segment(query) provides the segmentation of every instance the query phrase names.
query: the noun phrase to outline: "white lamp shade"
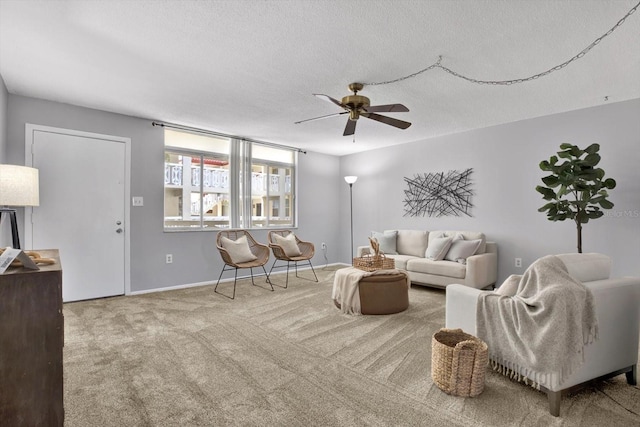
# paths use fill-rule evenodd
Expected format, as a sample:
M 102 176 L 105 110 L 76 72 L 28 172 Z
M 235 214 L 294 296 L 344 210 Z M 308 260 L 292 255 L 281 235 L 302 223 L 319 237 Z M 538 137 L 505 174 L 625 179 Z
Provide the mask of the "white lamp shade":
M 37 169 L 23 166 L 4 164 L 0 164 L 0 206 L 39 206 L 39 174 Z
M 345 176 L 344 178 L 347 183 L 349 184 L 353 184 L 357 181 L 358 177 L 356 176 Z

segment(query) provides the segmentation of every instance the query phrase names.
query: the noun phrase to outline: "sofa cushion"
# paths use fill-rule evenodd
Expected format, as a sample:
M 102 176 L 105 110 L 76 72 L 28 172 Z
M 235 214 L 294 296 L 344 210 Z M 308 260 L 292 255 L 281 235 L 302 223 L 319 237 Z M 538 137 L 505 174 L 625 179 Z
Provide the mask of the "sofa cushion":
M 397 254 L 395 255 L 391 255 L 387 257 L 390 258 L 394 259 L 395 268 L 398 269 L 403 270 L 407 270 L 407 262 L 411 259 L 415 259 L 416 257 L 408 255 L 401 255 Z
M 567 268 L 569 274 L 574 278 L 582 282 L 586 282 L 600 280 L 604 280 L 610 278 L 611 264 L 611 259 L 606 255 L 598 253 L 569 253 L 557 255 L 563 262 Z
M 429 239 L 429 231 L 413 230 L 397 230 L 397 253 L 403 255 L 409 255 L 424 258 Z
M 460 234 L 464 240 L 476 240 L 480 238 L 481 242 L 480 246 L 476 252 L 476 254 L 481 254 L 486 252 L 486 238 L 484 234 L 485 233 L 470 231 L 441 230 L 429 232 L 429 242 L 432 238 L 439 237 L 454 237 L 458 234 Z
M 452 237 L 441 237 L 439 238 L 435 238 L 430 241 L 425 253 L 425 257 L 432 260 L 436 261 L 443 260 L 449 249 L 452 243 Z
M 380 251 L 386 254 L 397 254 L 396 244 L 397 238 L 397 231 L 393 230 L 387 230 L 383 232 L 371 231 L 371 237 L 376 239 L 380 246 Z M 372 254 L 374 252 L 372 248 L 370 248 Z
M 466 259 L 476 253 L 481 243 L 481 239 L 474 240 L 454 239 L 444 259 L 446 260 L 453 261 L 463 264 L 466 264 Z
M 423 258 L 412 258 L 407 261 L 407 266 L 406 268 L 408 271 L 435 275 L 451 277 L 460 279 L 464 279 L 466 274 L 466 266 L 457 262 L 447 261 L 435 261 Z

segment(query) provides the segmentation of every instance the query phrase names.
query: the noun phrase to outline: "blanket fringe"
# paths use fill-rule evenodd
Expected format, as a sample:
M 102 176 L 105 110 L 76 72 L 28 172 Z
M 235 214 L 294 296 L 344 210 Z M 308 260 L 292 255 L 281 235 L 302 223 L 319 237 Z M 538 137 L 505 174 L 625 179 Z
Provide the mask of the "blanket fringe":
M 540 390 L 540 384 L 524 375 L 520 374 L 515 367 L 509 367 L 505 364 L 501 364 L 494 359 L 490 359 L 490 365 L 494 371 L 507 377 L 518 382 L 528 385 L 537 390 Z

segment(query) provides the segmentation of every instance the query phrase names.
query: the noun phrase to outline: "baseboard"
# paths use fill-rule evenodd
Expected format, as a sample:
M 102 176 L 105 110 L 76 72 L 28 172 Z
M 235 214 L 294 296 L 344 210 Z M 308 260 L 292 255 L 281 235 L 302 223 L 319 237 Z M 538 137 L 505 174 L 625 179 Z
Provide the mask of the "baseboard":
M 165 287 L 141 290 L 142 291 L 132 291 L 125 295 L 138 295 L 158 292 L 176 290 L 185 289 L 193 287 L 216 285 L 216 280 L 212 281 L 208 281 L 191 283 Z M 316 266 L 313 268 L 322 269 L 331 266 L 347 266 L 348 264 L 338 262 L 338 263 L 327 264 Z M 226 279 L 221 279 L 219 283 L 233 282 L 234 278 L 228 278 Z M 274 271 L 271 276 L 286 274 L 286 271 Z M 297 268 L 299 271 L 310 270 L 310 266 Z M 250 275 L 246 275 L 242 276 L 238 276 L 238 279 L 247 279 L 251 277 Z M 254 277 L 265 276 L 261 273 L 259 274 L 254 274 Z

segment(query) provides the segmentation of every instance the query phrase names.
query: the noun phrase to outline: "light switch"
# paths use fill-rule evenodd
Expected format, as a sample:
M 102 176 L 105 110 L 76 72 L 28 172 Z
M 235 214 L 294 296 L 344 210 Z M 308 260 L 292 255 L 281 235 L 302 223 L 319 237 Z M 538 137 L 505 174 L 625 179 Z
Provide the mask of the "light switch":
M 139 196 L 134 196 L 132 199 L 132 205 L 135 206 L 143 206 L 144 204 L 143 197 Z

